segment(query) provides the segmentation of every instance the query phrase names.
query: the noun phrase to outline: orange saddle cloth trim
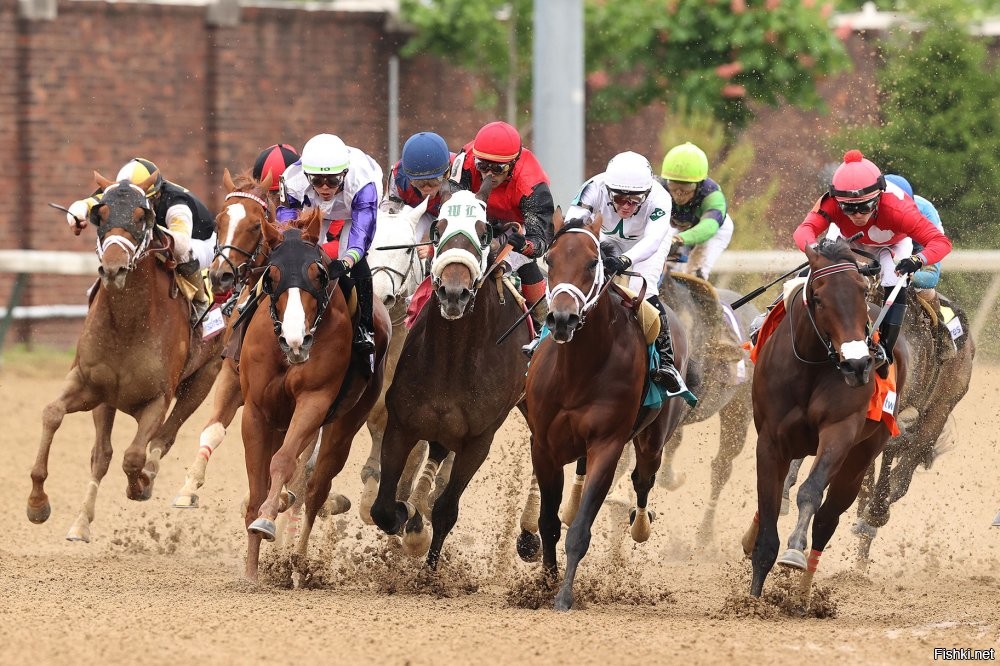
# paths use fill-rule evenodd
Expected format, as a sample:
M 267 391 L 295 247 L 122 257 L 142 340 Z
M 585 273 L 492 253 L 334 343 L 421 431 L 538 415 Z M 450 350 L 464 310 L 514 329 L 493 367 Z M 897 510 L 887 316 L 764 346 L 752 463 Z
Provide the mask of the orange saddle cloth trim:
M 897 400 L 896 387 L 896 368 L 894 364 L 889 367 L 888 377 L 884 380 L 876 373 L 874 374 L 875 388 L 866 412 L 866 418 L 871 420 L 884 422 L 892 437 L 899 435 L 900 431 L 894 415 Z M 782 321 L 786 313 L 783 301 L 779 301 L 777 305 L 768 313 L 757 336 L 757 344 L 750 348 L 750 360 L 756 364 L 757 357 L 767 339 L 777 328 Z

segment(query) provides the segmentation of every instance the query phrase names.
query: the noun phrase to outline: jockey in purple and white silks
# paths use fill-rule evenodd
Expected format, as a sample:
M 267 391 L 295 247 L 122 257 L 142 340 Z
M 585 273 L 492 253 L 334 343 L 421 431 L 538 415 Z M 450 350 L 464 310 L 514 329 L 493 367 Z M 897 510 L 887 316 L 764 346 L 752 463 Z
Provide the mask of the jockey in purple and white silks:
M 325 238 L 333 220 L 345 220 L 340 236 L 347 234 L 347 243 L 339 243 L 337 256 L 330 265 L 330 277 L 349 273 L 356 283 L 360 317 L 353 343 L 357 350 L 370 356 L 374 353 L 374 334 L 371 272 L 365 258 L 374 236 L 378 205 L 382 195 L 383 173 L 376 161 L 359 149 L 347 146 L 340 138 L 330 134 L 319 134 L 310 139 L 304 146 L 301 159 L 287 168 L 282 176 L 279 206 L 275 215 L 279 224 L 296 218 L 299 210 L 307 206 L 319 207 L 324 215 L 320 238 Z

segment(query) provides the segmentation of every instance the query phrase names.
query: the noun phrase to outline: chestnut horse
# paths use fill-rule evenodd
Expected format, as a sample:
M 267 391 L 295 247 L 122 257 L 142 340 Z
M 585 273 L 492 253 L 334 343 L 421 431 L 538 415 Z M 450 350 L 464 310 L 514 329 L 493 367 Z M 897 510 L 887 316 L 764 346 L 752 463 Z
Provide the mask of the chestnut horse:
M 632 309 L 604 289 L 605 279 L 598 240 L 602 221 L 599 214 L 589 226 L 578 220 L 564 223 L 558 210 L 554 218 L 556 234 L 546 257 L 549 269 L 548 313 L 545 323 L 552 333 L 537 347 L 528 371 L 526 387 L 527 420 L 532 434 L 532 462 L 540 493 L 539 529 L 541 536 L 543 566 L 547 575 L 557 576 L 556 546 L 561 534 L 558 510 L 563 490 L 563 465 L 585 456 L 587 473 L 580 506 L 566 536 L 567 571 L 554 608 L 567 611 L 573 604 L 573 583 L 579 563 L 589 548 L 593 523 L 613 481 L 616 465 L 630 439 L 634 444 L 637 462 L 631 478 L 638 500 L 631 513 L 631 535 L 639 543 L 649 538 L 651 514 L 646 507 L 666 439 L 679 427 L 689 410 L 683 399 L 672 399 L 644 409 L 643 405 L 650 361 L 644 333 Z M 674 312 L 668 312 L 678 370 L 685 373 L 688 361 L 688 338 Z M 532 536 L 523 531 L 517 543 L 521 553 Z
M 318 207 L 303 213 L 293 227 L 282 232 L 270 224 L 263 225 L 267 265 L 261 279 L 266 298 L 248 325 L 242 349 L 240 379 L 244 402 L 242 429 L 250 493 L 245 515 L 249 542 L 245 577 L 257 580 L 261 538 L 274 540 L 276 516 L 294 501 L 283 489 L 293 476 L 300 454 L 313 442 L 320 427 L 324 426 L 316 467 L 307 486 L 305 518 L 296 552 L 304 556 L 314 519 L 328 496 L 332 479 L 344 466 L 355 434 L 360 430 L 381 390 L 384 358 L 391 331 L 387 310 L 376 300 L 374 312 L 376 352 L 374 370 L 369 374 L 368 359 L 353 355 L 351 315 L 344 294 L 337 283 L 342 276 L 329 273 L 330 262 L 318 242 L 322 215 Z
M 757 435 L 757 474 L 758 512 L 743 539 L 744 552 L 752 556 L 753 572 L 750 595 L 760 597 L 766 577 L 777 559 L 779 542 L 777 526 L 783 483 L 792 460 L 809 455 L 817 456 L 808 477 L 797 493 L 798 519 L 780 563 L 804 570 L 799 591 L 806 603 L 819 558 L 836 529 L 840 517 L 857 498 L 866 471 L 890 438 L 890 428 L 884 420 L 868 420 L 869 404 L 876 392 L 869 334 L 870 314 L 866 299 L 867 283 L 848 244 L 841 239 L 805 249 L 810 270 L 804 286 L 789 298 L 788 312 L 767 339 L 761 341 L 753 381 L 753 409 Z M 896 393 L 904 390 L 909 358 L 904 336 L 896 344 L 895 361 Z M 881 412 L 896 413 L 895 394 L 890 392 L 881 403 Z M 812 522 L 812 549 L 807 563 L 806 536 Z M 877 269 L 877 263 L 864 270 Z
M 489 452 L 495 433 L 522 397 L 527 360 L 519 348 L 531 339 L 527 325 L 521 325 L 500 346 L 494 343 L 501 333 L 512 327 L 523 311 L 495 271 L 487 270 L 492 235 L 487 224 L 483 189 L 478 195 L 460 190 L 444 203 L 433 233 L 438 239 L 432 270 L 435 302 L 428 302 L 416 319 L 403 344 L 393 381 L 384 398 L 388 414 L 381 450 L 381 478 L 371 516 L 382 531 L 394 535 L 404 530 L 404 550 L 415 555 L 427 552 L 427 565 L 435 569 L 444 540 L 456 522 L 460 497 Z M 411 450 L 420 439 L 455 452 L 450 481 L 431 509 L 432 539 L 428 534 L 422 514 L 409 503 L 396 500 L 398 483 Z
M 42 441 L 31 473 L 32 485 L 27 510 L 29 520 L 41 524 L 50 516 L 50 505 L 43 487 L 48 474 L 48 456 L 53 437 L 67 413 L 92 410 L 97 435 L 91 458 L 91 475 L 81 511 L 66 539 L 89 542 L 98 488 L 109 467 L 112 455 L 111 432 L 117 410 L 125 412 L 137 420 L 138 429 L 124 456 L 123 466 L 128 482 L 126 494 L 132 500 L 148 500 L 162 457 L 170 450 L 180 426 L 197 409 L 208 394 L 221 363 L 221 335 L 203 341 L 200 326 L 192 331 L 189 321 L 190 305 L 176 287 L 170 238 L 158 228 L 145 193 L 157 174 L 138 186 L 125 180 L 115 183 L 95 172 L 95 179 L 104 192 L 102 200 L 91 209 L 90 220 L 97 230 L 100 282 L 77 345 L 76 356 L 60 397 L 44 409 Z M 167 417 L 173 399 L 177 401 Z

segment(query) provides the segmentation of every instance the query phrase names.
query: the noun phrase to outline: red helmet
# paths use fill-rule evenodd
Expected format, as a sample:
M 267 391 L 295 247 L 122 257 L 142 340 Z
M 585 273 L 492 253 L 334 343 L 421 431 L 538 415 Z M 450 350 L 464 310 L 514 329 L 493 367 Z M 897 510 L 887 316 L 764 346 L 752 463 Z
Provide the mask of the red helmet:
M 519 156 L 521 149 L 521 139 L 517 130 L 506 122 L 496 121 L 482 127 L 476 135 L 473 146 L 473 153 L 474 157 L 493 162 L 504 163 L 513 161 Z
M 877 166 L 869 160 L 865 158 L 859 150 L 850 150 L 845 153 L 843 162 L 837 169 L 833 175 L 829 192 L 839 202 L 860 201 L 870 199 L 884 191 L 886 187 L 885 179 Z
M 271 174 L 271 182 L 270 191 L 277 191 L 279 187 L 279 180 L 286 168 L 297 161 L 300 156 L 290 144 L 275 144 L 263 150 L 256 159 L 252 171 L 253 178 L 260 181 L 269 173 Z

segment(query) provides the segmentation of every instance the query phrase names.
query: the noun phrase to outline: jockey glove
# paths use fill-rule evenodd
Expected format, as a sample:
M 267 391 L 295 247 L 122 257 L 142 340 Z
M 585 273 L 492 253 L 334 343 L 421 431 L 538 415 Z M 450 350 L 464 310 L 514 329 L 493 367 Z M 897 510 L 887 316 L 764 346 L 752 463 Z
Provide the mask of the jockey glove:
M 628 257 L 624 255 L 607 257 L 603 260 L 605 271 L 610 275 L 616 275 L 628 269 L 632 264 L 632 260 Z
M 350 268 L 345 260 L 336 259 L 331 261 L 328 267 L 328 274 L 330 280 L 336 279 L 342 277 L 350 272 Z
M 509 237 L 507 242 L 510 244 L 513 250 L 527 257 L 535 257 L 535 245 L 522 234 L 515 231 Z
M 917 256 L 913 255 L 898 262 L 895 267 L 896 274 L 911 274 L 920 269 L 923 265 L 923 261 Z

